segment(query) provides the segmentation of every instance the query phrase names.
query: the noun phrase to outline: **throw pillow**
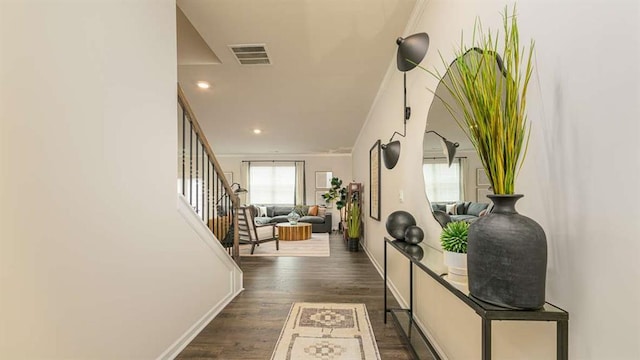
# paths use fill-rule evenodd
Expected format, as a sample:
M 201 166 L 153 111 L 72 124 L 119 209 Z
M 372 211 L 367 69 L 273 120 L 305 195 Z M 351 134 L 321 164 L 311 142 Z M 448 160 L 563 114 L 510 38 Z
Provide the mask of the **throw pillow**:
M 456 215 L 456 204 L 447 204 L 446 207 L 446 213 L 450 215 Z
M 316 205 L 314 205 L 309 207 L 308 214 L 310 216 L 318 216 L 318 206 Z
M 320 206 L 318 208 L 317 216 L 322 217 L 324 218 L 326 214 L 326 207 Z
M 265 206 L 258 206 L 258 217 L 267 217 L 267 207 Z
M 479 214 L 479 217 L 481 217 L 487 214 L 487 209 L 484 209 L 486 210 L 482 210 Z
M 296 205 L 293 210 L 301 216 L 307 216 L 309 207 L 305 205 Z

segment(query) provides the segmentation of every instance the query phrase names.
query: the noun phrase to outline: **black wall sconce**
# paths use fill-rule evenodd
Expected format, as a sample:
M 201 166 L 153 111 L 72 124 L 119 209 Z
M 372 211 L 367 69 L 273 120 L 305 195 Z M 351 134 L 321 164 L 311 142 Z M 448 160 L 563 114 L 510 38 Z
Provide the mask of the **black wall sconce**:
M 447 158 L 449 168 L 452 164 L 458 147 L 459 147 L 459 143 L 457 142 L 452 142 L 448 140 L 444 137 L 435 131 L 427 131 L 424 133 L 432 133 L 440 137 L 443 150 L 444 153 Z
M 388 143 L 381 145 L 385 167 L 388 169 L 393 169 L 399 160 L 401 145 L 399 140 L 392 140 L 396 134 L 403 137 L 406 137 L 406 124 L 411 114 L 411 108 L 407 106 L 406 99 L 406 72 L 411 70 L 417 66 L 424 58 L 429 47 L 429 36 L 425 33 L 419 33 L 403 38 L 399 37 L 396 41 L 398 46 L 397 55 L 397 66 L 398 70 L 403 72 L 404 96 L 404 105 L 403 109 L 404 117 L 403 121 L 404 125 L 403 133 L 394 132 Z

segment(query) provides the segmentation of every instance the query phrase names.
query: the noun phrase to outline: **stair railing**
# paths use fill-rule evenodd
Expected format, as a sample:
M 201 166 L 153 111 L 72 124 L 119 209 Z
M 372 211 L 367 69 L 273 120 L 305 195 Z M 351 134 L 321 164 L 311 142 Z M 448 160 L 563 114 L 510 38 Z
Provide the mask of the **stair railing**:
M 236 262 L 240 264 L 238 232 L 233 230 L 238 228 L 238 214 L 240 199 L 226 178 L 223 171 L 212 150 L 180 86 L 178 84 L 178 135 L 178 190 L 189 202 L 196 213 L 219 240 Z

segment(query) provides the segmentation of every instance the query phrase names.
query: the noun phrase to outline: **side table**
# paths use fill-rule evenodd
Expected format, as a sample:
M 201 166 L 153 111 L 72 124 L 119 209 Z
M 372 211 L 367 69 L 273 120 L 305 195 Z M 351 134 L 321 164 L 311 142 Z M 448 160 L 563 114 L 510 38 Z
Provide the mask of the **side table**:
M 308 223 L 298 223 L 294 225 L 289 223 L 277 223 L 278 232 L 278 236 L 279 240 L 290 241 L 307 240 L 311 238 L 312 230 L 312 224 Z

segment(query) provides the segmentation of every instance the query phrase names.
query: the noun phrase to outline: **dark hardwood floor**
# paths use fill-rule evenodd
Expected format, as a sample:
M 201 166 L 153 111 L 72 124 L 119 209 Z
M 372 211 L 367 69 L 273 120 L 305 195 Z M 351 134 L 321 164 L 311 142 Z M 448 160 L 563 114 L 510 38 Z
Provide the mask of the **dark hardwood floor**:
M 340 235 L 333 234 L 330 239 L 331 257 L 242 257 L 245 290 L 235 299 L 183 350 L 177 359 L 225 359 L 262 360 L 270 358 L 287 316 L 293 302 L 365 303 L 368 311 L 382 359 L 404 360 L 412 358 L 396 331 L 390 316 L 386 326 L 383 322 L 383 281 L 363 251 L 355 253 L 347 251 L 346 246 Z M 390 295 L 390 306 L 397 307 L 394 298 Z

